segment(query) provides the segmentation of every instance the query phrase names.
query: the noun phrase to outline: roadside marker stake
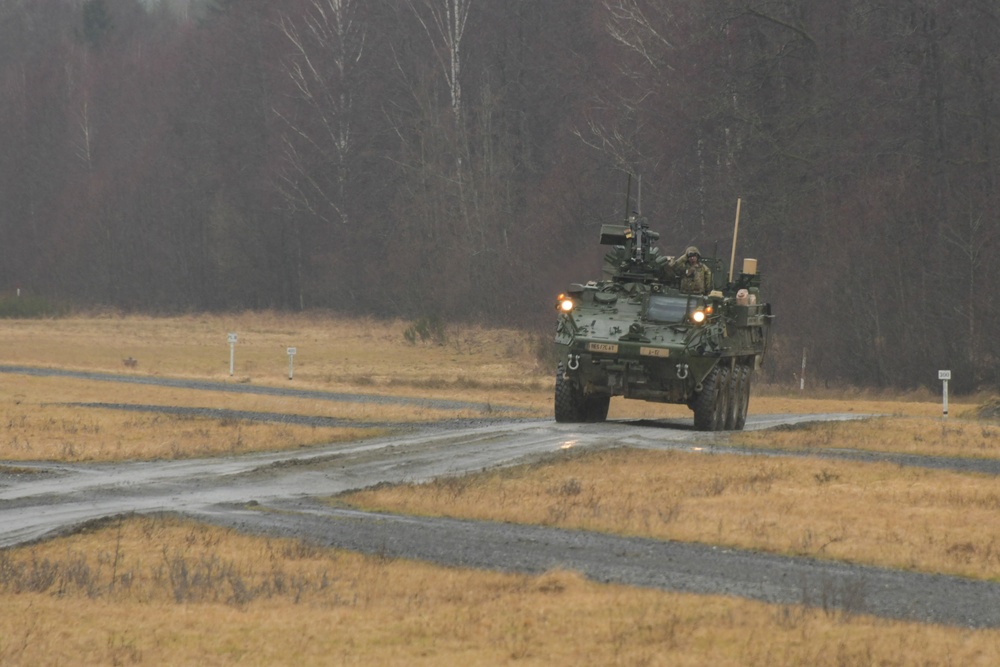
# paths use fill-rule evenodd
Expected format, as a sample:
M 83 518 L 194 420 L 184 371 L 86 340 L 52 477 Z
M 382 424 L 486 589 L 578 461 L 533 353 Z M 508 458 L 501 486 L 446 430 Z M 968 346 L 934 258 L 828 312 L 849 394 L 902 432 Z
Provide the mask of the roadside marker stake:
M 230 374 L 231 378 L 234 374 L 234 351 L 235 345 L 237 341 L 237 333 L 228 333 L 228 342 L 230 346 L 229 376 Z
M 951 378 L 951 370 L 938 370 L 938 379 L 943 382 L 943 417 L 948 417 L 948 383 Z

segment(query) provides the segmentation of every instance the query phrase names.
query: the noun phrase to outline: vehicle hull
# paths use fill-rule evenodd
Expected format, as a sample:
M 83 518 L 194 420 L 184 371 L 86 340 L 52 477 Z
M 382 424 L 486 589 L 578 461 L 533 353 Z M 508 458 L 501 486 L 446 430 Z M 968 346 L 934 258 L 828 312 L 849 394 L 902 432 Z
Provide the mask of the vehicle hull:
M 769 304 L 743 304 L 720 290 L 714 297 L 692 297 L 658 284 L 623 287 L 613 281 L 601 284 L 593 283 L 570 293 L 574 303 L 573 311 L 560 314 L 555 341 L 560 349 L 559 381 L 564 388 L 564 402 L 570 394 L 582 405 L 617 396 L 644 401 L 685 405 L 694 410 L 696 427 L 707 430 L 742 429 L 754 371 L 759 368 L 766 350 L 771 313 Z M 594 421 L 593 413 L 581 407 L 578 414 L 569 408 L 556 415 L 558 421 Z M 652 317 L 656 300 L 678 308 L 661 310 L 685 315 L 660 315 L 678 320 L 663 322 Z M 710 313 L 703 322 L 694 323 L 688 314 L 697 311 Z

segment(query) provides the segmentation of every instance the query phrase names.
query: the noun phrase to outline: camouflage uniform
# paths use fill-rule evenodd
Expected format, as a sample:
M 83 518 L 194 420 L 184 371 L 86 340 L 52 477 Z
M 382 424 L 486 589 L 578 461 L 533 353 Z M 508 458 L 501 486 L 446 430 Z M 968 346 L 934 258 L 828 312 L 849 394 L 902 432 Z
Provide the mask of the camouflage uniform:
M 681 292 L 692 294 L 708 294 L 712 288 L 712 275 L 710 269 L 700 262 L 701 255 L 696 247 L 690 246 L 685 250 L 684 254 L 674 260 L 672 266 L 681 277 L 680 288 Z M 692 265 L 688 259 L 692 255 L 698 259 Z

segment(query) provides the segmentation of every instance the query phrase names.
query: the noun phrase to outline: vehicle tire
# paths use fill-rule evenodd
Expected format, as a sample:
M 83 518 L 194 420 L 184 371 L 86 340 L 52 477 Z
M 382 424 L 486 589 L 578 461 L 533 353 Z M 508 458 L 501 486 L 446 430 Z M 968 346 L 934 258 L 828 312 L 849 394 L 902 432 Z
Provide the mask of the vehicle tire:
M 725 417 L 724 430 L 736 430 L 736 425 L 738 421 L 739 411 L 742 405 L 742 366 L 737 363 L 730 371 L 730 379 L 727 385 L 728 393 L 728 402 Z
M 602 422 L 606 421 L 609 409 L 611 396 L 593 395 L 586 398 L 584 402 L 584 419 L 588 422 Z
M 717 407 L 720 383 L 720 367 L 715 366 L 702 383 L 702 391 L 695 398 L 693 402 L 694 418 L 694 427 L 700 431 L 710 431 L 717 430 Z
M 713 431 L 718 431 L 727 430 L 726 422 L 731 402 L 731 394 L 730 369 L 726 367 L 719 368 L 718 383 L 718 392 L 715 405 Z
M 584 411 L 585 407 L 581 389 L 575 382 L 566 376 L 563 362 L 557 365 L 557 373 L 555 386 L 554 409 L 555 421 L 562 423 L 576 423 L 584 421 Z
M 752 365 L 748 364 L 741 365 L 740 384 L 740 396 L 736 422 L 734 426 L 735 430 L 743 430 L 747 419 L 753 369 Z

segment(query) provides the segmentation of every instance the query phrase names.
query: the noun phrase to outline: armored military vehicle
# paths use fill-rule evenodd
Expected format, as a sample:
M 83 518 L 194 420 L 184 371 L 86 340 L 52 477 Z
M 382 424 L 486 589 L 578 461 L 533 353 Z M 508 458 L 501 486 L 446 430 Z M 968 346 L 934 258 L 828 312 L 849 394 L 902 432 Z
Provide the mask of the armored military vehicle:
M 671 261 L 654 246 L 660 235 L 650 230 L 645 218 L 634 212 L 620 225 L 604 224 L 601 228 L 600 244 L 614 246 L 606 256 L 604 278 L 573 286 L 557 300 L 558 317 L 555 341 L 561 347 L 555 387 L 555 419 L 559 422 L 593 422 L 606 420 L 611 396 L 685 405 L 693 410 L 696 430 L 742 430 L 746 421 L 752 378 L 766 353 L 771 307 L 760 299 L 760 279 L 755 260 L 745 259 L 742 273 L 733 278 L 736 237 L 728 277 L 719 258 L 701 258 L 713 275 L 707 295 L 681 292 L 681 277 Z

